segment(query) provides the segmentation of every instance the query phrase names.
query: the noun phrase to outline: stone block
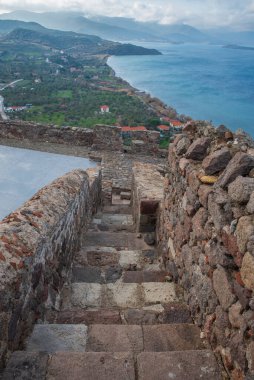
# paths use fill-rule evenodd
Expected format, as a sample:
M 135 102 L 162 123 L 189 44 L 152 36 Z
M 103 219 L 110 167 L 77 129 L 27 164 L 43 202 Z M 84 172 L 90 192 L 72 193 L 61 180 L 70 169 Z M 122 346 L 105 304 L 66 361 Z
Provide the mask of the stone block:
M 242 264 L 241 272 L 241 277 L 244 284 L 247 288 L 253 291 L 254 291 L 254 258 L 251 254 L 247 252 L 244 256 Z
M 243 203 L 247 203 L 250 199 L 251 194 L 254 190 L 254 178 L 253 178 L 238 176 L 228 187 L 228 192 L 231 199 L 235 202 Z
M 142 285 L 136 284 L 126 284 L 120 282 L 113 284 L 107 284 L 106 297 L 107 298 L 106 303 L 108 307 L 110 306 L 123 308 L 134 307 L 139 307 L 143 305 L 143 298 L 142 293 L 140 287 Z
M 189 379 L 196 380 L 200 379 L 209 380 L 222 380 L 221 373 L 213 353 L 210 351 L 202 350 L 200 351 L 164 352 L 160 353 L 154 352 L 145 352 L 138 355 L 138 378 L 141 380 L 164 380 L 168 379 L 181 380 Z
M 97 267 L 89 266 L 85 266 L 87 267 L 73 267 L 72 272 L 72 282 L 79 283 L 79 282 L 94 283 L 103 283 L 103 279 L 101 273 L 101 269 Z
M 102 298 L 102 285 L 98 284 L 90 283 L 73 283 L 71 286 L 71 306 L 74 307 L 82 308 L 91 307 L 99 307 L 101 306 Z
M 229 280 L 228 277 L 227 273 L 223 268 L 219 266 L 218 269 L 215 270 L 213 274 L 213 283 L 214 289 L 219 300 L 220 304 L 225 311 L 234 303 L 235 299 L 235 295 L 233 294 L 232 285 Z
M 144 351 L 155 352 L 175 351 L 194 350 L 201 349 L 203 348 L 203 344 L 200 338 L 200 330 L 198 326 L 191 324 L 171 324 L 169 325 L 165 325 L 143 326 L 144 340 Z
M 250 239 L 254 234 L 254 216 L 245 216 L 241 218 L 240 218 L 237 225 L 236 232 L 237 242 L 239 249 L 241 253 L 245 253 L 247 249 L 247 244 Z
M 87 345 L 87 351 L 98 352 L 129 352 L 137 354 L 143 350 L 143 335 L 141 326 L 129 325 L 108 325 L 105 329 L 105 325 L 91 325 L 89 329 Z
M 87 353 L 58 353 L 52 356 L 48 370 L 47 376 L 47 380 L 92 380 L 135 380 L 134 360 L 132 354 L 123 352 L 111 353 L 99 352 L 101 353 L 93 353 L 89 352 Z
M 168 303 L 173 302 L 177 300 L 177 297 L 175 291 L 175 285 L 172 283 L 143 283 L 144 299 L 146 305 L 160 303 L 165 304 L 163 303 Z
M 119 258 L 119 254 L 115 248 L 105 247 L 106 248 L 101 247 L 100 249 L 98 248 L 91 249 L 87 250 L 87 261 L 88 265 L 100 267 L 118 264 Z
M 50 325 L 44 324 L 46 325 L 35 325 L 33 332 L 31 336 L 26 343 L 26 351 L 42 351 L 46 352 L 51 353 L 59 351 L 77 352 L 81 352 L 86 350 L 87 333 L 87 326 L 83 325 L 66 325 L 54 324 Z
M 0 376 L 2 380 L 45 380 L 47 372 L 48 358 L 49 360 L 48 354 L 44 352 L 33 352 L 17 351 L 11 355 L 11 357 L 3 374 Z
M 87 325 L 96 324 L 106 324 L 104 325 L 113 324 L 120 324 L 122 323 L 119 311 L 111 309 L 105 309 L 95 309 L 91 310 L 79 309 L 62 311 L 58 312 L 54 319 L 54 322 L 60 324 L 83 324 Z

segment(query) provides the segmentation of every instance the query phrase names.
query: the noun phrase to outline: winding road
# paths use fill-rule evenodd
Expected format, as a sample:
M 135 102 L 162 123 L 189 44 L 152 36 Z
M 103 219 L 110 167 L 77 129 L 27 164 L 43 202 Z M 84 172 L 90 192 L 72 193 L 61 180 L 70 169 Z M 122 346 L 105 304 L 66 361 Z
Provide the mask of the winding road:
M 7 120 L 9 119 L 4 110 L 4 100 L 3 96 L 0 95 L 0 115 L 2 119 L 3 120 Z M 4 87 L 0 88 L 0 91 L 2 91 L 6 88 L 11 86 L 23 80 L 24 79 L 18 79 L 20 80 L 16 80 L 10 83 L 5 85 Z

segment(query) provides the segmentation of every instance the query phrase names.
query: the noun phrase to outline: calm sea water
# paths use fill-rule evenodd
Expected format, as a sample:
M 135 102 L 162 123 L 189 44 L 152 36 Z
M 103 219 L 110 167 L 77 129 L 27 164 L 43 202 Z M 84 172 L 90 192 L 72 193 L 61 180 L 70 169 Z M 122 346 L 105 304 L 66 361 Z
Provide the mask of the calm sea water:
M 143 46 L 156 48 L 162 52 L 163 56 L 146 56 L 110 57 L 109 62 L 110 66 L 115 70 L 117 75 L 128 81 L 135 87 L 161 99 L 167 104 L 173 106 L 179 112 L 190 116 L 195 119 L 211 120 L 215 125 L 224 124 L 233 130 L 242 128 L 254 137 L 254 51 L 226 49 L 221 46 L 204 44 L 187 44 L 181 45 L 142 43 Z
M 96 166 L 96 163 L 84 158 L 47 153 L 15 148 L 0 146 L 0 220 L 14 210 L 20 206 L 33 195 L 42 187 L 51 182 L 58 177 L 68 172 L 78 168 L 85 169 Z

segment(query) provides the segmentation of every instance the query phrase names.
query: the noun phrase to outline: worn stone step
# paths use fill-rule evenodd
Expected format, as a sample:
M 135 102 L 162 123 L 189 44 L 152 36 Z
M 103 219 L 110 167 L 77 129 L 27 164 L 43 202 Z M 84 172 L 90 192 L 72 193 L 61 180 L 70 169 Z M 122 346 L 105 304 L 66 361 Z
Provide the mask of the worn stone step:
M 95 325 L 89 326 L 86 350 L 98 352 L 105 351 L 112 351 L 116 352 L 127 351 L 132 352 L 135 354 L 142 351 L 153 352 L 180 351 L 189 350 L 197 350 L 205 348 L 200 338 L 200 331 L 198 327 L 192 324 L 153 325 L 155 326 L 147 325 L 107 325 L 106 329 L 104 325 Z
M 109 266 L 102 270 L 100 267 L 91 266 L 79 267 L 74 267 L 72 270 L 72 282 L 77 282 L 98 283 L 102 284 L 109 283 L 113 283 L 120 279 L 122 275 L 122 268 L 118 265 L 112 265 L 114 266 Z
M 43 351 L 51 353 L 59 351 L 78 352 L 86 351 L 87 332 L 88 330 L 87 326 L 83 324 L 73 324 L 75 325 L 67 324 L 36 324 L 31 335 L 27 340 L 25 346 L 27 351 Z
M 144 282 L 165 282 L 169 278 L 169 273 L 165 271 L 154 271 L 150 270 L 152 271 L 126 271 L 123 273 L 123 277 L 122 279 L 124 283 L 138 283 L 140 284 Z
M 132 213 L 132 208 L 128 205 L 107 205 L 109 206 L 104 206 L 102 211 L 104 212 L 102 213 L 117 214 L 127 214 L 131 215 Z
M 139 354 L 137 359 L 138 375 L 138 380 L 164 380 L 168 379 L 181 380 L 222 380 L 221 372 L 212 351 L 206 350 L 195 351 L 168 352 L 143 352 Z
M 107 352 L 103 353 L 89 352 L 85 353 L 61 352 L 56 353 L 50 356 L 45 353 L 29 352 L 15 352 L 11 357 L 3 376 L 3 380 L 79 380 L 135 380 L 134 359 L 132 354 L 123 352 L 111 353 Z
M 143 336 L 142 327 L 137 325 L 108 325 L 105 329 L 105 325 L 90 325 L 89 328 L 87 344 L 87 351 L 96 352 L 131 352 L 136 354 L 144 350 L 143 340 Z
M 182 323 L 192 323 L 189 310 L 186 305 L 179 303 L 171 303 L 165 305 L 157 304 L 152 306 L 148 306 L 140 309 L 88 309 L 90 310 L 81 309 L 69 310 L 57 312 L 52 311 L 48 312 L 46 320 L 48 323 L 69 324 L 84 324 L 88 325 L 95 324 L 141 324 L 139 325 L 148 324 L 159 324 Z
M 124 214 L 119 214 L 99 213 L 94 216 L 94 218 L 91 224 L 94 225 L 98 225 L 98 228 L 100 225 L 109 226 L 116 226 L 124 228 L 133 226 L 133 219 L 132 215 Z
M 150 248 L 144 241 L 143 239 L 139 239 L 135 233 L 128 232 L 122 233 L 124 232 L 98 232 L 90 231 L 85 234 L 84 240 L 84 245 L 89 246 L 113 247 L 119 250 L 123 249 L 136 250 L 149 250 Z
M 152 325 L 143 326 L 144 342 L 144 351 L 153 352 L 177 351 L 190 350 L 196 350 L 203 349 L 204 345 L 200 337 L 200 330 L 197 325 L 191 324 L 169 324 L 167 325 Z
M 81 249 L 76 255 L 74 261 L 76 264 L 83 265 L 88 265 L 100 267 L 116 265 L 119 264 L 123 269 L 128 270 L 140 270 L 146 268 L 146 270 L 160 270 L 160 263 L 158 262 L 157 255 L 156 251 L 151 249 L 145 250 L 118 250 L 113 247 L 108 247 L 88 246 Z
M 145 283 L 141 284 L 131 283 L 123 283 L 119 281 L 116 282 L 103 285 L 96 283 L 73 283 L 64 289 L 63 296 L 62 310 L 70 310 L 73 308 L 97 308 L 101 307 L 108 308 L 141 308 L 147 306 L 159 304 L 169 304 L 167 303 L 178 301 L 174 283 Z

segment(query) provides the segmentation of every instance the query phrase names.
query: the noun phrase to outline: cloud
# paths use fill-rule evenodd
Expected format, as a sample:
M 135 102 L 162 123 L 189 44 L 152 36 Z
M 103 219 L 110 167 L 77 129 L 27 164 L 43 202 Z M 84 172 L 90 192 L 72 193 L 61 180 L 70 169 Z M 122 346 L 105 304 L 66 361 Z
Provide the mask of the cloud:
M 190 0 L 135 0 L 133 1 L 125 0 L 37 0 L 0 0 L 0 14 L 6 10 L 10 11 L 20 9 L 35 11 L 78 11 L 87 14 L 98 14 L 108 16 L 118 16 L 131 17 L 141 21 L 151 21 L 155 20 L 165 24 L 178 22 L 187 23 L 196 26 L 207 28 L 215 26 L 230 26 L 243 27 L 250 24 L 254 24 L 254 0 Z

